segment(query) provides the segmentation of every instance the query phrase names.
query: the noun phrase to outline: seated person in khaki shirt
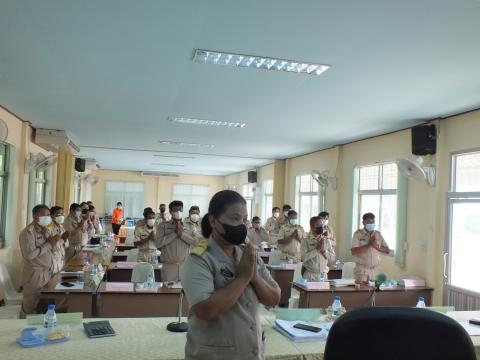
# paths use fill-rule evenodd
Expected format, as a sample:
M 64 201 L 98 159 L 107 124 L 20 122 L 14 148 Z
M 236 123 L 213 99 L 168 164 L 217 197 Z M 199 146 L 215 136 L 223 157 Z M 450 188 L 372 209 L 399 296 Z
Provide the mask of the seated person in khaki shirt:
M 302 242 L 301 246 L 302 262 L 303 260 L 302 277 L 310 281 L 319 281 L 321 273 L 327 274 L 329 270 L 328 263 L 335 260 L 335 254 L 329 238 L 327 230 L 323 227 L 323 223 L 321 217 L 312 217 L 310 220 L 310 232 Z
M 380 232 L 375 230 L 375 215 L 371 213 L 367 213 L 362 216 L 364 228 L 356 231 L 353 236 L 351 252 L 353 256 L 356 265 L 354 269 L 354 275 L 357 283 L 367 283 L 375 278 L 376 271 L 380 263 L 380 254 L 389 254 L 390 250 L 388 246 Z
M 289 223 L 283 226 L 280 230 L 278 237 L 278 247 L 281 252 L 285 254 L 285 257 L 292 257 L 296 261 L 300 261 L 301 257 L 300 249 L 302 240 L 305 232 L 302 226 L 298 224 L 298 213 L 294 210 L 289 210 L 288 215 Z
M 248 229 L 247 237 L 255 248 L 257 250 L 263 250 L 262 242 L 263 243 L 269 243 L 269 239 L 270 239 L 269 235 L 266 230 L 262 227 L 261 226 L 261 222 L 259 217 L 255 216 L 252 220 L 252 228 Z
M 134 235 L 134 245 L 139 249 L 138 260 L 140 262 L 156 263 L 157 258 L 155 240 L 156 235 L 155 224 L 156 220 L 155 217 L 155 213 L 151 210 L 145 210 L 144 213 L 143 225 L 138 226 L 138 222 L 135 228 Z

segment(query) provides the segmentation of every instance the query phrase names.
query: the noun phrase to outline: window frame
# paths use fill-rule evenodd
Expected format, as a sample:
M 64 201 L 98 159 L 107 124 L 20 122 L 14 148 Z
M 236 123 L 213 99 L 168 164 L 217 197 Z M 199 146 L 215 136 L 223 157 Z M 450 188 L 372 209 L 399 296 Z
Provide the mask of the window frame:
M 8 192 L 9 172 L 8 173 L 9 165 L 9 146 L 6 144 L 0 144 L 1 149 L 3 158 L 3 167 L 0 171 L 0 180 L 2 183 L 2 192 L 0 195 L 0 248 L 4 247 L 6 243 L 6 230 L 7 202 L 8 204 L 7 197 Z
M 255 194 L 256 188 L 255 183 L 243 183 L 241 187 L 241 195 L 243 196 L 247 203 L 247 208 L 249 216 L 248 218 L 249 222 L 255 216 L 254 212 L 255 202 Z M 247 189 L 247 191 L 243 190 Z
M 398 194 L 398 185 L 399 171 L 397 167 L 396 189 L 383 189 L 382 185 L 383 183 L 383 167 L 386 165 L 396 165 L 395 161 L 384 161 L 375 163 L 355 166 L 355 170 L 358 178 L 358 184 L 356 189 L 354 189 L 356 198 L 354 202 L 356 207 L 353 216 L 355 217 L 353 222 L 355 229 L 360 229 L 362 225 L 362 196 L 367 195 L 378 195 L 380 198 L 379 209 L 379 213 L 375 215 L 377 227 L 378 231 L 382 231 L 381 227 L 382 221 L 382 213 L 383 195 L 395 195 L 397 207 L 399 199 Z M 361 178 L 360 168 L 376 166 L 379 168 L 378 179 L 378 189 L 374 190 L 360 190 Z M 390 251 L 389 256 L 395 256 L 395 252 L 397 251 L 397 229 L 399 225 L 399 214 L 396 212 L 395 231 L 395 241 L 392 241 L 393 245 L 393 249 L 389 243 Z M 352 229 L 353 233 L 356 230 Z
M 38 195 L 37 189 L 38 191 L 37 184 L 41 184 L 41 201 L 33 205 L 45 204 L 46 200 L 46 195 L 48 179 L 47 178 L 48 171 L 46 170 L 43 170 L 39 171 L 35 171 L 34 186 L 35 186 L 34 193 L 34 201 L 35 203 Z M 39 176 L 41 172 L 42 174 L 43 172 L 43 178 Z
M 187 217 L 190 207 L 185 203 L 187 202 L 178 197 L 187 196 L 191 198 L 194 196 L 200 196 L 198 195 L 193 195 L 193 187 L 201 187 L 206 188 L 207 192 L 205 204 L 196 203 L 189 206 L 195 205 L 200 207 L 200 214 L 206 214 L 208 211 L 208 206 L 210 194 L 210 185 L 206 184 L 190 184 L 178 183 L 174 183 L 171 188 L 173 200 L 181 200 L 184 204 L 183 212 Z M 190 186 L 191 190 L 190 194 L 182 193 L 179 194 L 175 192 L 175 186 Z
M 320 206 L 320 194 L 324 192 L 320 184 L 316 183 L 309 172 L 306 174 L 300 174 L 296 175 L 295 182 L 295 209 L 298 213 L 299 223 L 302 224 L 303 216 L 302 218 L 301 203 L 302 197 L 310 197 L 311 200 L 310 205 L 310 213 L 307 220 L 304 224 L 309 224 L 310 217 L 317 216 L 320 211 L 323 211 L 323 206 Z M 301 192 L 301 178 L 305 176 L 309 177 L 311 191 L 305 192 Z M 312 213 L 314 200 L 317 204 L 318 212 L 316 213 Z M 314 187 L 314 184 L 317 184 L 317 192 L 313 191 Z M 322 195 L 322 197 L 322 203 L 324 200 Z M 309 231 L 309 228 L 304 230 Z
M 274 179 L 264 180 L 262 186 L 263 190 L 262 199 L 262 206 L 263 212 L 262 210 L 263 218 L 262 220 L 264 224 L 265 223 L 267 219 L 271 217 L 271 213 L 273 208 L 273 187 L 274 183 L 273 180 Z M 271 189 L 271 193 L 267 193 L 267 188 L 266 184 L 268 183 L 272 183 Z M 267 198 L 271 198 L 271 205 L 270 210 L 267 205 L 268 201 Z

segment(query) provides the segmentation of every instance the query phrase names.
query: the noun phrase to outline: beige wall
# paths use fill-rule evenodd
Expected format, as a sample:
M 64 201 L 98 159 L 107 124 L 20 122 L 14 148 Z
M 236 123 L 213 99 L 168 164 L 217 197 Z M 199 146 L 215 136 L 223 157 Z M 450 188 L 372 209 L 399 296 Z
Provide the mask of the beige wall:
M 218 176 L 190 175 L 181 175 L 178 177 L 169 177 L 141 176 L 139 172 L 126 171 L 98 170 L 91 173 L 100 178 L 99 182 L 91 188 L 92 200 L 96 207 L 97 213 L 101 214 L 108 213 L 113 209 L 105 209 L 105 194 L 106 181 L 131 181 L 144 183 L 144 207 L 151 207 L 157 210 L 160 203 L 168 203 L 172 201 L 173 185 L 178 184 L 207 185 L 210 187 L 210 196 L 212 196 L 217 192 L 224 189 L 225 186 L 224 177 Z M 201 209 L 203 214 L 208 209 Z M 81 199 L 86 201 L 87 199 Z
M 20 232 L 26 225 L 28 212 L 32 210 L 28 208 L 28 191 L 29 175 L 24 173 L 24 164 L 30 153 L 43 153 L 45 156 L 51 154 L 39 147 L 31 141 L 32 133 L 32 128 L 10 113 L 0 107 L 0 119 L 6 122 L 8 129 L 8 136 L 6 142 L 10 145 L 14 146 L 16 150 L 16 159 L 15 174 L 12 188 L 6 190 L 15 194 L 13 203 L 7 205 L 9 212 L 13 213 L 13 222 L 5 225 L 13 228 L 13 238 L 8 240 L 10 245 L 0 250 L 0 263 L 5 264 L 15 286 L 19 287 L 22 266 L 21 255 L 19 247 L 18 238 Z M 0 299 L 3 294 L 0 288 Z M 52 202 L 54 199 L 54 190 L 52 196 Z M 55 174 L 55 167 L 52 172 Z

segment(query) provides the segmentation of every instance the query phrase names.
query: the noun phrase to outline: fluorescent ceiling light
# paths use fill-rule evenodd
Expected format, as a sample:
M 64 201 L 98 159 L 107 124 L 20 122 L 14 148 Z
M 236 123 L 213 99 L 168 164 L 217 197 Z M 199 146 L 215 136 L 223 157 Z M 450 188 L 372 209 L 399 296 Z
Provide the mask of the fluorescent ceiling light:
M 152 156 L 156 157 L 169 158 L 186 159 L 195 159 L 195 157 L 191 156 L 181 156 L 165 155 L 155 154 Z
M 209 148 L 213 148 L 216 146 L 212 144 L 207 144 L 193 143 L 185 142 L 167 141 L 159 141 L 160 144 L 165 145 L 174 145 L 181 146 L 198 147 Z
M 178 167 L 183 167 L 186 165 L 180 164 L 174 164 L 158 163 L 151 163 L 151 165 L 159 166 L 163 166 Z
M 193 61 L 201 63 L 208 63 L 222 65 L 228 65 L 240 67 L 245 67 L 268 70 L 292 72 L 318 76 L 330 68 L 330 65 L 310 63 L 280 59 L 256 56 L 227 53 L 197 49 L 194 54 Z
M 172 122 L 178 123 L 195 125 L 214 126 L 230 127 L 241 128 L 245 127 L 246 123 L 230 122 L 218 121 L 190 118 L 178 117 L 172 116 L 170 116 L 166 119 Z

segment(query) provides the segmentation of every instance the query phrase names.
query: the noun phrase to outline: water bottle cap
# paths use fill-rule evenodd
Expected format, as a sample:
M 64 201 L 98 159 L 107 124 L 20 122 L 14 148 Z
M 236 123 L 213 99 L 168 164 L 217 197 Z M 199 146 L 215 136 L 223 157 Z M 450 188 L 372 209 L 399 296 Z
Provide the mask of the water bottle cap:
M 420 297 L 419 296 L 418 301 L 424 301 L 424 297 Z
M 340 296 L 336 295 L 338 296 L 335 296 L 335 300 L 340 300 Z
M 55 310 L 55 304 L 49 304 L 48 306 L 48 310 Z

